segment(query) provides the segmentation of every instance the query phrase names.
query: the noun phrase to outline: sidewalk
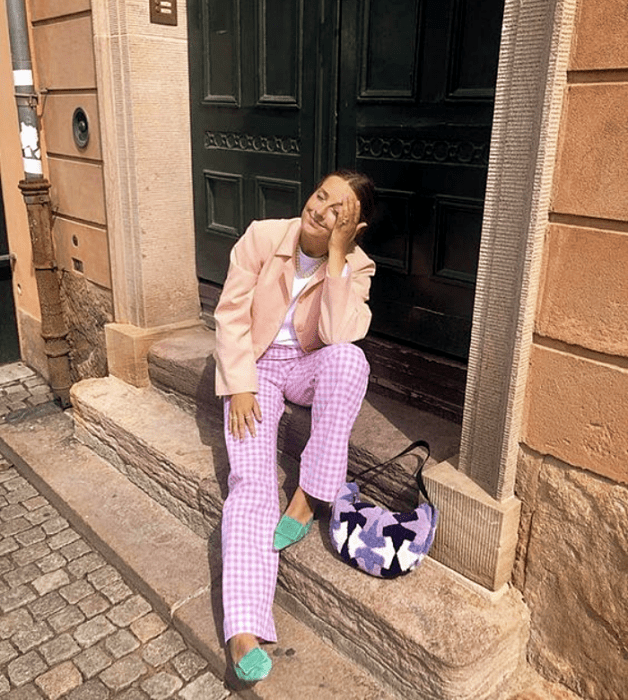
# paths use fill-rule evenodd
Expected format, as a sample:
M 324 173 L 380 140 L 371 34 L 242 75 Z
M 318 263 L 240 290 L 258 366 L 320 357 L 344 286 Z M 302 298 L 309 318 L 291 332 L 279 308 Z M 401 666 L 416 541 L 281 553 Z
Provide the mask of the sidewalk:
M 207 661 L 187 645 L 179 633 L 158 614 L 147 600 L 125 581 L 119 571 L 79 535 L 40 492 L 0 455 L 0 694 L 11 700 L 49 699 L 94 700 L 117 698 L 128 700 L 165 700 L 176 697 L 182 700 L 222 700 L 230 696 L 223 683 L 207 670 Z M 20 363 L 0 367 L 0 421 L 18 419 L 30 410 L 53 399 L 44 380 Z
M 18 362 L 12 364 L 0 365 L 0 420 L 13 413 L 17 413 L 52 400 L 52 393 L 48 385 L 42 377 L 22 363 Z

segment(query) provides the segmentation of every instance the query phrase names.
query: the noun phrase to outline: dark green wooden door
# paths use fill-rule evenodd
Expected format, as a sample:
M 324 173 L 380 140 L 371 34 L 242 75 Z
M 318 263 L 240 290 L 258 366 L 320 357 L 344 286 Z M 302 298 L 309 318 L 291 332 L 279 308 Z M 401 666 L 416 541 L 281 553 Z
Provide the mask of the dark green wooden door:
M 11 268 L 7 238 L 2 192 L 0 188 L 0 364 L 10 363 L 20 359 L 13 293 L 11 278 Z
M 308 3 L 301 0 L 190 0 L 190 41 L 193 150 L 198 272 L 201 279 L 221 283 L 225 277 L 229 249 L 252 218 L 296 215 L 318 177 L 334 167 L 354 167 L 373 175 L 379 190 L 380 206 L 377 220 L 363 244 L 379 265 L 372 292 L 373 331 L 451 356 L 467 357 L 486 176 L 503 0 L 324 0 Z
M 342 0 L 342 17 L 338 162 L 371 174 L 380 189 L 380 213 L 363 244 L 379 265 L 372 292 L 373 330 L 464 359 L 468 350 L 488 158 L 503 0 L 365 0 Z
M 334 32 L 332 15 L 324 16 L 326 2 L 308 2 L 300 0 L 189 0 L 189 21 L 194 183 L 198 273 L 201 279 L 222 283 L 225 277 L 230 248 L 253 218 L 292 217 L 299 214 L 303 201 L 322 172 L 328 169 L 331 150 L 328 138 L 334 107 L 336 78 L 330 79 L 335 63 L 331 61 Z

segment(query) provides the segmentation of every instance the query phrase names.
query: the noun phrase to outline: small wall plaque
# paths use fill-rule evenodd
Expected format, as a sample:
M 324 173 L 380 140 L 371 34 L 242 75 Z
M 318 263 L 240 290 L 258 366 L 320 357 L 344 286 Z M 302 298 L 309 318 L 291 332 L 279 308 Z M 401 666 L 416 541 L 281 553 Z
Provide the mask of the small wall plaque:
M 150 22 L 152 23 L 176 26 L 177 24 L 177 4 L 176 0 L 149 0 L 150 6 Z

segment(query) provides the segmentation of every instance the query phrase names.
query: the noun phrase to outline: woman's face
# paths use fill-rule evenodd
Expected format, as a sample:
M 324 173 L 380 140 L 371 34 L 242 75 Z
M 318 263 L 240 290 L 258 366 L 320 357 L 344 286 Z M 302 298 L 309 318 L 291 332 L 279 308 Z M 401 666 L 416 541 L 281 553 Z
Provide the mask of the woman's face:
M 356 196 L 348 182 L 337 176 L 327 177 L 316 191 L 308 199 L 303 209 L 301 217 L 301 235 L 305 242 L 312 246 L 320 247 L 324 242 L 325 248 L 322 253 L 326 252 L 327 243 L 335 225 L 344 198 L 351 197 L 357 201 Z

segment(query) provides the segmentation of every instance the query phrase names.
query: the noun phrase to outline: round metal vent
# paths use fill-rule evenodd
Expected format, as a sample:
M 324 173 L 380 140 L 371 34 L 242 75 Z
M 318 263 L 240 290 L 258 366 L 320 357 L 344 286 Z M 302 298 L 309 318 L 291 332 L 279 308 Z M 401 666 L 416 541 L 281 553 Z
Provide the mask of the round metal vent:
M 83 149 L 86 147 L 89 141 L 89 124 L 87 116 L 83 108 L 79 107 L 75 109 L 72 120 L 72 127 L 74 140 L 78 148 Z

